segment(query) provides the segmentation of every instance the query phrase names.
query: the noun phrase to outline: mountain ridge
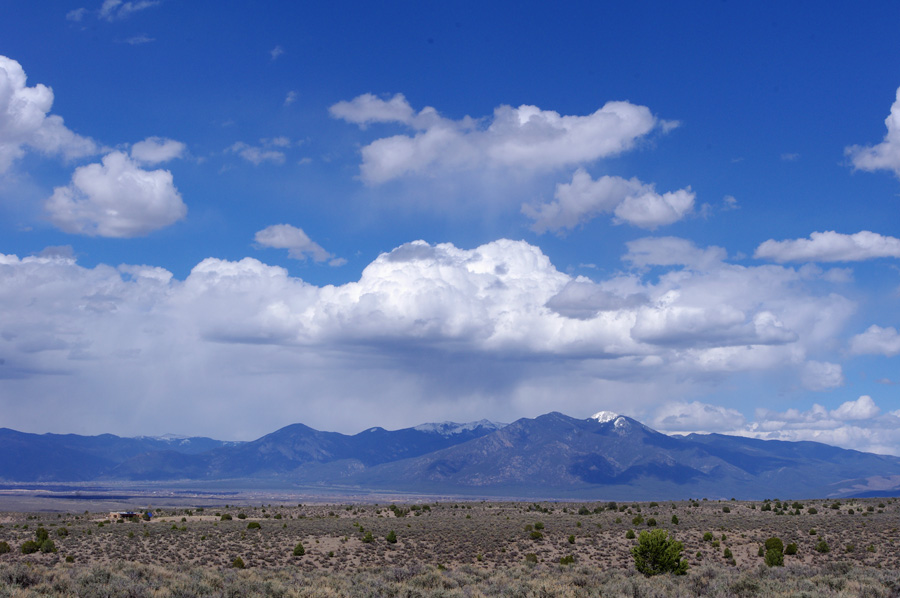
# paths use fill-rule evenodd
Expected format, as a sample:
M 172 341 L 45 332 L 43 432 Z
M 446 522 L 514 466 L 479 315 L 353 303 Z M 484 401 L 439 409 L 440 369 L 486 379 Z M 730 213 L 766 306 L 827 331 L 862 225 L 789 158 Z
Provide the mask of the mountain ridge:
M 862 494 L 900 492 L 900 458 L 861 452 L 818 443 L 765 440 L 718 434 L 665 435 L 628 416 L 602 411 L 584 420 L 553 412 L 533 418 L 522 418 L 506 425 L 482 420 L 465 424 L 441 422 L 394 430 L 374 427 L 352 435 L 321 431 L 297 422 L 252 441 L 233 443 L 199 437 L 183 439 L 122 438 L 109 434 L 90 436 L 48 434 L 36 435 L 0 428 L 0 454 L 13 457 L 0 460 L 0 480 L 8 482 L 194 482 L 224 480 L 259 480 L 285 488 L 340 487 L 354 492 L 381 491 L 532 498 L 664 499 L 702 496 L 724 498 L 854 496 Z

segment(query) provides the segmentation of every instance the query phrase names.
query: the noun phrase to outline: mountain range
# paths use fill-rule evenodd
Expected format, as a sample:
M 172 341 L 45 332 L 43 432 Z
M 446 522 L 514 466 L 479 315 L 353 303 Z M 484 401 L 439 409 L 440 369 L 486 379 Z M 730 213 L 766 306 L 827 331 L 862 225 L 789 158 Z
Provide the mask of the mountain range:
M 439 423 L 392 431 L 377 427 L 352 435 L 319 431 L 299 423 L 290 425 L 251 442 L 227 442 L 204 438 L 123 438 L 111 435 L 91 436 L 23 433 L 0 428 L 0 480 L 9 483 L 94 482 L 186 484 L 224 480 L 237 486 L 259 483 L 285 490 L 319 488 L 359 493 L 370 491 L 452 496 L 602 500 L 643 500 L 697 497 L 752 499 L 868 496 L 900 494 L 900 458 L 838 448 L 820 443 L 765 440 L 715 434 L 665 435 L 627 417 L 604 411 L 584 420 L 555 412 L 505 425 L 484 420 L 467 424 Z

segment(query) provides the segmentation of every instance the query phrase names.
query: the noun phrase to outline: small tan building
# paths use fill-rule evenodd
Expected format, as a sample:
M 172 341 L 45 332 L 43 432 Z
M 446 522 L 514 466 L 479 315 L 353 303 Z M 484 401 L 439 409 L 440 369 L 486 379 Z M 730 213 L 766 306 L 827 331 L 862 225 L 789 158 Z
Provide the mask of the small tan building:
M 113 522 L 123 520 L 128 520 L 135 521 L 140 518 L 140 513 L 132 512 L 109 512 L 108 519 Z

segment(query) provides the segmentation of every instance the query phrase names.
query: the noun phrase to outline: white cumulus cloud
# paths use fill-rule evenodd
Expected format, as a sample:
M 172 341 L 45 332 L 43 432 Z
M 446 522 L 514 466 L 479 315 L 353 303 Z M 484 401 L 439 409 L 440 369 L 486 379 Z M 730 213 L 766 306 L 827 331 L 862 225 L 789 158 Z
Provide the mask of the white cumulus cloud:
M 798 441 L 814 441 L 859 450 L 884 454 L 900 455 L 900 419 L 893 413 L 882 414 L 881 410 L 870 396 L 864 394 L 855 400 L 847 401 L 831 411 L 816 403 L 808 410 L 789 409 L 783 412 L 760 409 L 756 410 L 755 421 L 736 433 L 763 439 Z
M 44 207 L 54 225 L 66 232 L 91 236 L 126 238 L 146 235 L 153 231 L 170 225 L 186 216 L 187 208 L 174 184 L 171 172 L 164 170 L 145 171 L 129 156 L 121 152 L 113 152 L 105 155 L 101 162 L 76 168 L 69 185 L 56 188 Z
M 890 170 L 900 177 L 900 88 L 898 88 L 895 101 L 892 105 L 889 116 L 885 120 L 887 131 L 884 139 L 881 143 L 871 146 L 863 146 L 855 145 L 846 148 L 845 153 L 851 160 L 855 168 L 866 171 L 883 170 Z
M 876 325 L 872 325 L 864 332 L 855 336 L 851 339 L 850 348 L 852 353 L 857 354 L 870 354 L 883 355 L 891 357 L 900 354 L 900 334 L 896 328 L 892 327 L 887 327 L 883 328 Z
M 814 441 L 850 449 L 883 454 L 900 455 L 900 412 L 883 413 L 871 396 L 863 395 L 856 399 L 843 402 L 837 408 L 829 409 L 816 403 L 806 410 L 791 408 L 781 412 L 760 408 L 755 411 L 753 419 L 749 422 L 741 412 L 733 408 L 699 402 L 670 401 L 658 406 L 648 423 L 660 431 L 671 433 L 720 433 L 768 440 L 791 441 Z
M 689 188 L 662 194 L 656 192 L 653 185 L 644 184 L 636 178 L 626 179 L 615 176 L 603 176 L 594 181 L 584 169 L 579 168 L 573 175 L 571 183 L 558 183 L 555 194 L 555 201 L 536 205 L 522 205 L 522 212 L 533 221 L 532 229 L 539 233 L 571 229 L 603 213 L 613 213 L 617 222 L 648 229 L 653 229 L 679 221 L 693 209 L 695 195 Z
M 18 62 L 5 56 L 0 56 L 0 174 L 6 172 L 16 160 L 22 157 L 27 149 L 35 150 L 49 155 L 57 154 L 69 159 L 95 154 L 98 150 L 96 144 L 90 139 L 77 135 L 66 127 L 61 116 L 49 114 L 54 98 L 52 90 L 41 83 L 29 88 L 24 70 Z
M 339 102 L 330 108 L 331 115 L 361 126 L 373 123 L 397 123 L 416 130 L 413 135 L 399 135 L 378 139 L 362 148 L 361 179 L 368 184 L 377 185 L 400 177 L 421 176 L 486 169 L 544 171 L 586 163 L 625 151 L 661 124 L 648 108 L 625 102 L 609 102 L 593 113 L 585 116 L 568 116 L 529 105 L 514 107 L 504 105 L 497 107 L 491 117 L 478 120 L 467 117 L 460 120 L 447 119 L 429 106 L 417 113 L 400 93 L 386 101 L 369 93 L 349 101 Z
M 759 245 L 754 254 L 756 258 L 773 260 L 780 263 L 791 262 L 840 262 L 859 261 L 887 257 L 900 258 L 900 239 L 882 235 L 869 231 L 863 231 L 853 234 L 843 234 L 832 231 L 810 233 L 810 238 L 780 241 L 768 240 Z

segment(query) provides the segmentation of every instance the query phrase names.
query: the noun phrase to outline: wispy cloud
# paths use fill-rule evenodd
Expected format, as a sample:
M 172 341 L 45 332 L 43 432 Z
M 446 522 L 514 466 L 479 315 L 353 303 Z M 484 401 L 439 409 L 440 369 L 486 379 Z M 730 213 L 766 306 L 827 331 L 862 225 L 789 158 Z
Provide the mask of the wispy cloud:
M 156 41 L 155 38 L 150 37 L 145 34 L 141 34 L 136 36 L 125 39 L 125 43 L 131 45 L 140 45 Z
M 345 261 L 324 250 L 320 245 L 311 240 L 307 234 L 301 229 L 288 224 L 280 224 L 270 226 L 256 233 L 254 239 L 259 246 L 264 247 L 287 249 L 290 258 L 305 261 L 310 258 L 317 262 L 329 261 L 333 265 L 343 265 Z
M 234 153 L 257 166 L 265 162 L 269 162 L 277 164 L 283 164 L 286 159 L 286 155 L 281 151 L 263 148 L 259 146 L 252 146 L 243 142 L 237 142 L 226 149 L 227 152 Z
M 66 15 L 66 19 L 73 22 L 81 22 L 87 12 L 88 12 L 86 8 L 82 7 L 69 11 Z
M 110 22 L 126 18 L 134 13 L 160 5 L 160 0 L 137 0 L 133 1 L 113 0 L 104 0 L 98 14 L 99 18 Z
M 781 263 L 788 262 L 845 262 L 860 261 L 885 257 L 900 258 L 900 239 L 882 235 L 869 231 L 863 231 L 853 234 L 843 234 L 832 231 L 810 233 L 810 238 L 780 241 L 768 240 L 759 245 L 755 253 L 755 258 L 768 259 Z

